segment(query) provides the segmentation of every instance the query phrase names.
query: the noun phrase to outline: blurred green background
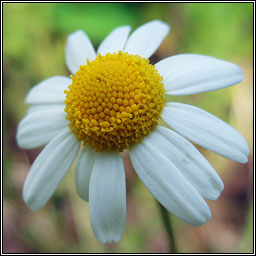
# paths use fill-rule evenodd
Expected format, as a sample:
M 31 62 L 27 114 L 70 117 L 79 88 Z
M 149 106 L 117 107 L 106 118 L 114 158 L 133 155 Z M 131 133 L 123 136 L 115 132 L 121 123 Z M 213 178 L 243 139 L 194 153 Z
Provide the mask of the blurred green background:
M 162 224 L 156 203 L 128 164 L 126 169 L 127 181 L 127 222 L 123 237 L 119 243 L 107 245 L 100 244 L 94 236 L 90 227 L 88 205 L 79 198 L 74 188 L 73 171 L 69 172 L 48 204 L 41 210 L 33 212 L 28 209 L 22 199 L 22 187 L 31 163 L 40 150 L 23 151 L 17 147 L 15 138 L 17 124 L 25 115 L 28 107 L 24 102 L 27 93 L 32 86 L 49 77 L 57 75 L 69 75 L 64 58 L 64 49 L 67 35 L 82 28 L 88 35 L 96 48 L 111 30 L 120 25 L 130 24 L 134 29 L 145 22 L 159 18 L 172 26 L 171 32 L 151 59 L 152 63 L 174 54 L 183 53 L 196 53 L 210 55 L 236 63 L 244 70 L 245 81 L 236 86 L 212 92 L 183 97 L 169 97 L 170 100 L 191 104 L 203 108 L 227 122 L 241 132 L 249 144 L 252 152 L 253 116 L 252 53 L 253 49 L 253 3 L 247 3 L 126 3 L 79 3 L 75 4 L 65 3 L 3 3 L 3 94 L 3 159 L 3 225 L 3 252 L 8 253 L 98 253 L 106 252 L 123 253 L 156 252 L 169 252 L 168 240 Z M 215 168 L 223 180 L 226 187 L 218 201 L 208 201 L 213 217 L 208 223 L 199 228 L 189 226 L 172 216 L 179 252 L 190 253 L 253 252 L 253 217 L 252 196 L 253 190 L 252 153 L 247 164 L 238 164 L 201 148 L 201 151 Z

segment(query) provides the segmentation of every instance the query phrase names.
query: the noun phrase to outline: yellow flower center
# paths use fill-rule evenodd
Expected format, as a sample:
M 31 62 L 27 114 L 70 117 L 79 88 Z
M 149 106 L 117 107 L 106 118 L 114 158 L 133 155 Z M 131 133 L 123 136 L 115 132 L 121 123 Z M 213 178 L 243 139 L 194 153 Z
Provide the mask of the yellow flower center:
M 154 66 L 150 64 L 148 60 L 137 55 L 132 55 L 119 51 L 118 53 L 108 54 L 104 56 L 98 55 L 95 60 L 90 62 L 87 59 L 87 65 L 81 65 L 75 76 L 71 75 L 72 83 L 65 92 L 66 96 L 65 104 L 66 104 L 65 112 L 68 114 L 66 118 L 70 121 L 69 127 L 79 140 L 86 144 L 88 143 L 98 151 L 117 151 L 121 152 L 136 143 L 142 140 L 144 136 L 150 133 L 156 126 L 165 102 L 163 98 L 164 88 L 161 77 Z

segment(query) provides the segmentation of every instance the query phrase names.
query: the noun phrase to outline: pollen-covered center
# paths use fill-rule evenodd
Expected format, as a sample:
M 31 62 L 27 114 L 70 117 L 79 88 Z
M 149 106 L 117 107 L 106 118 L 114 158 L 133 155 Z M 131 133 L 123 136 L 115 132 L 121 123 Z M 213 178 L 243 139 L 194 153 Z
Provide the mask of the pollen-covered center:
M 66 96 L 65 104 L 66 104 L 65 112 L 68 114 L 66 118 L 70 121 L 70 128 L 77 138 L 85 144 L 89 144 L 98 151 L 122 151 L 142 140 L 144 136 L 150 133 L 156 126 L 165 102 L 163 98 L 164 88 L 161 77 L 154 66 L 150 64 L 148 60 L 137 55 L 132 55 L 119 51 L 118 53 L 108 54 L 104 56 L 98 55 L 95 60 L 90 62 L 87 59 L 87 65 L 80 66 L 80 70 L 72 77 L 72 83 L 65 92 Z

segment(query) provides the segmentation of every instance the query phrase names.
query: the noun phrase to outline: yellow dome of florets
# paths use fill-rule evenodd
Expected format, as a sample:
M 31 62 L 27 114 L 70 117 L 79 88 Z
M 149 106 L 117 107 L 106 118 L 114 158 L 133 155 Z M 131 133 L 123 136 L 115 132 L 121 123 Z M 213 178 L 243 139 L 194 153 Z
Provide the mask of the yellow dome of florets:
M 163 98 L 164 88 L 161 77 L 154 66 L 150 64 L 148 60 L 137 55 L 132 55 L 119 51 L 118 53 L 108 54 L 104 56 L 98 55 L 95 60 L 90 62 L 87 59 L 87 65 L 81 65 L 75 76 L 71 76 L 73 82 L 66 91 L 65 112 L 68 114 L 66 118 L 70 121 L 70 128 L 79 140 L 86 144 L 88 143 L 98 151 L 122 151 L 142 140 L 144 136 L 150 133 L 156 126 L 165 102 Z

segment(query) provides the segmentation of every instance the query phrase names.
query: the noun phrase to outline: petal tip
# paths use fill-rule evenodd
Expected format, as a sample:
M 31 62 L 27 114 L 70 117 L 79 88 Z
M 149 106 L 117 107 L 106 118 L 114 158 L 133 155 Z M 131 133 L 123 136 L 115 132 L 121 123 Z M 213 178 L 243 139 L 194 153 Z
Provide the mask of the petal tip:
M 248 161 L 248 157 L 250 153 L 250 150 L 249 145 L 245 139 L 245 147 L 244 145 L 245 149 L 245 156 L 247 157 L 247 161 Z
M 75 185 L 76 189 L 76 191 L 78 195 L 83 201 L 88 202 L 89 202 L 89 195 L 84 193 L 84 194 L 81 193 L 79 187 L 78 189 L 77 185 Z
M 123 26 L 119 26 L 118 29 L 120 28 L 130 30 L 131 28 L 131 26 L 129 25 L 121 25 Z
M 244 156 L 242 157 L 236 161 L 242 164 L 244 164 L 248 163 L 248 156 Z
M 241 68 L 241 67 L 236 64 L 233 64 L 235 67 L 237 71 L 237 77 L 238 75 L 237 79 L 237 83 L 241 83 L 245 78 L 244 74 Z
M 36 211 L 42 208 L 43 207 L 39 205 L 33 200 L 33 196 L 29 195 L 27 191 L 26 190 L 25 186 L 24 185 L 22 196 L 25 203 L 30 210 L 35 211 Z
M 29 91 L 26 96 L 25 101 L 26 104 L 30 104 L 33 103 L 33 97 L 34 91 L 34 87 L 32 87 Z
M 210 210 L 208 211 L 203 215 L 202 214 L 201 219 L 193 226 L 202 226 L 202 225 L 207 223 L 212 217 L 211 211 Z
M 77 30 L 74 32 L 68 35 L 67 40 L 68 41 L 74 36 L 80 34 L 85 34 L 83 30 L 79 29 L 80 30 Z
M 224 189 L 224 183 L 222 182 L 219 187 L 219 188 L 212 192 L 211 196 L 207 198 L 210 200 L 217 200 L 220 196 L 221 194 Z
M 22 133 L 22 128 L 21 130 L 20 126 L 22 122 L 23 121 L 21 121 L 17 128 L 16 137 L 16 141 L 19 148 L 23 149 L 27 149 L 26 144 L 23 137 L 24 137 Z
M 28 104 L 32 103 L 29 101 L 31 101 L 30 97 L 31 99 L 30 94 L 31 93 L 28 93 L 25 99 L 25 103 Z
M 101 242 L 105 244 L 107 243 L 109 244 L 115 242 L 115 243 L 119 242 L 122 236 L 122 234 L 117 236 L 118 235 L 112 234 L 110 235 L 108 236 L 110 237 L 105 237 Z
M 250 149 L 248 144 L 246 140 L 242 137 L 242 141 L 240 143 L 241 147 L 240 151 L 240 155 L 235 159 L 233 160 L 236 161 L 243 164 L 247 163 L 249 159 Z
M 190 225 L 195 227 L 199 227 L 203 225 L 204 224 L 205 224 L 211 219 L 212 215 L 210 211 L 209 212 L 203 215 L 197 216 L 197 218 L 192 221 L 186 221 L 182 220 L 186 223 Z
M 190 222 L 189 224 L 193 226 L 201 226 L 206 223 L 211 219 L 212 215 L 211 211 L 209 207 L 205 201 L 205 207 L 198 212 L 197 216 L 195 216 L 195 219 L 191 221 Z
M 101 234 L 97 234 L 94 232 L 95 235 L 98 241 L 103 244 L 109 244 L 114 242 L 118 242 L 119 241 L 121 237 L 120 238 L 116 238 L 112 235 L 110 234 L 106 235 L 105 233 L 105 235 Z
M 156 23 L 160 24 L 165 27 L 165 28 L 167 31 L 168 33 L 170 31 L 171 27 L 168 23 L 164 22 L 161 20 L 153 20 L 152 23 Z

